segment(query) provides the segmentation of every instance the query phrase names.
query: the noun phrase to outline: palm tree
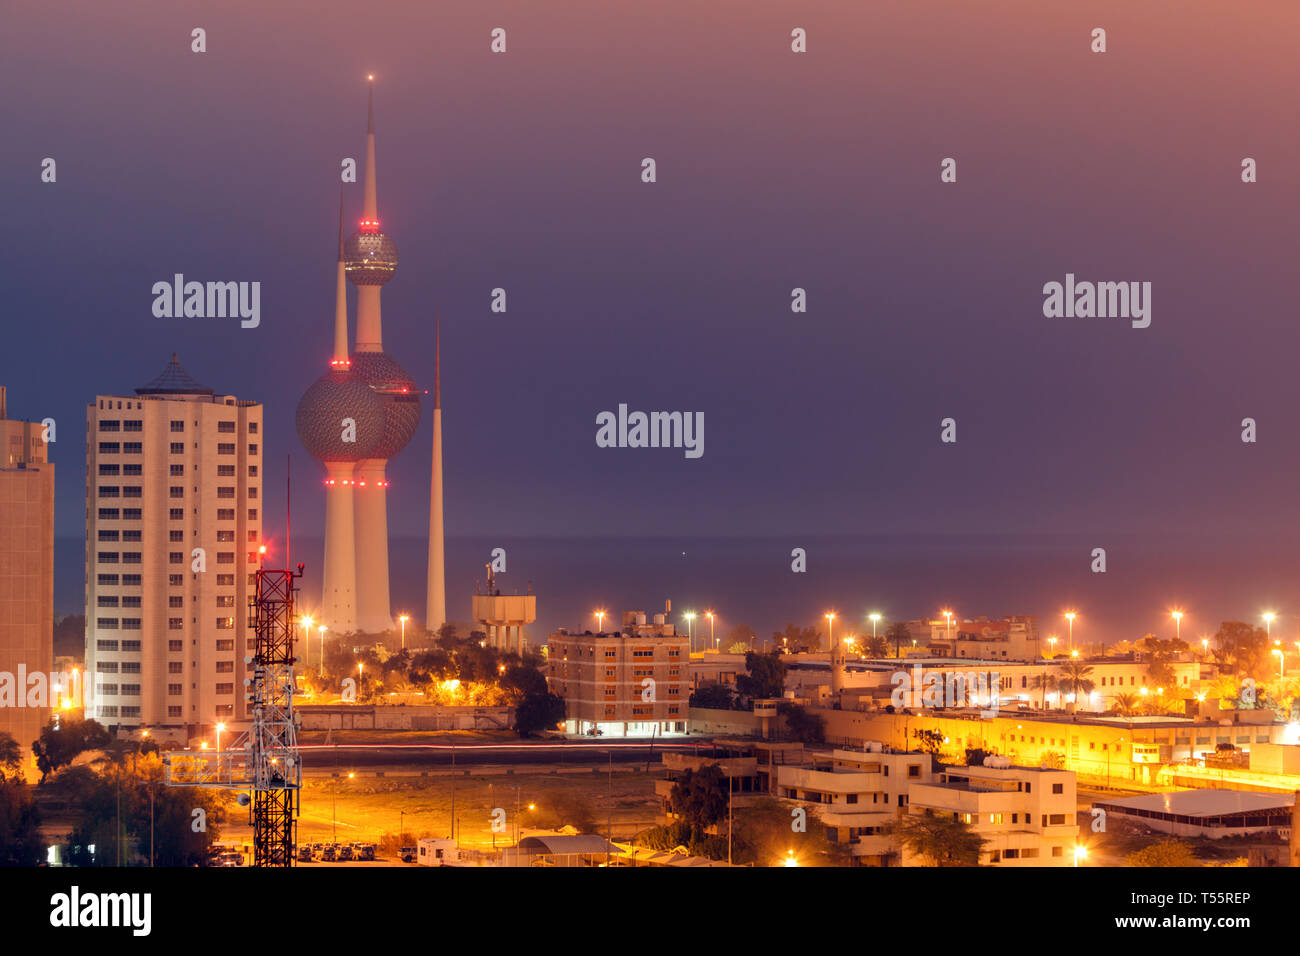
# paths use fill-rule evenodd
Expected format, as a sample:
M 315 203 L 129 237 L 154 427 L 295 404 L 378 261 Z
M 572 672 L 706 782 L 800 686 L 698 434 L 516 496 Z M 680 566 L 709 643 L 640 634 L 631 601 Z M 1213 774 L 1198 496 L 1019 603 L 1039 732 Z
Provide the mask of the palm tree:
M 1034 675 L 1031 679 L 1031 688 L 1041 690 L 1041 709 L 1046 709 L 1045 698 L 1047 690 L 1056 686 L 1056 678 L 1045 672 L 1043 673 Z
M 898 622 L 890 625 L 886 633 L 886 639 L 894 644 L 896 658 L 901 656 L 900 649 L 902 644 L 910 639 L 910 633 L 905 623 Z
M 1139 708 L 1139 701 L 1137 695 L 1130 693 L 1123 693 L 1115 696 L 1114 701 L 1115 709 L 1120 716 L 1128 717 L 1136 715 Z
M 1070 693 L 1074 694 L 1077 700 L 1080 695 L 1088 696 L 1095 688 L 1095 682 L 1089 678 L 1093 668 L 1081 661 L 1069 660 L 1063 666 L 1059 681 L 1060 688 L 1063 696 Z

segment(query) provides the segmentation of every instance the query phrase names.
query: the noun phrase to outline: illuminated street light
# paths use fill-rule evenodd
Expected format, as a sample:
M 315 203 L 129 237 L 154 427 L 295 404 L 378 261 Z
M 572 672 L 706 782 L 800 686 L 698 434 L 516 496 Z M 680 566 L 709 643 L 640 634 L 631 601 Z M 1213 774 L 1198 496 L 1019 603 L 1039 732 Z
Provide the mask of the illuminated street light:
M 693 612 L 687 612 L 683 615 L 688 624 L 688 644 L 693 652 L 693 621 L 697 615 Z
M 313 624 L 313 618 L 307 614 L 301 617 L 300 621 L 304 627 L 304 642 L 306 646 L 306 657 L 304 661 L 304 666 L 309 668 L 310 636 L 310 631 Z
M 227 728 L 224 722 L 218 722 L 215 727 L 216 737 L 216 751 L 219 756 L 220 753 L 220 741 L 222 732 Z
M 795 858 L 793 850 L 789 850 L 785 859 L 782 861 L 781 866 L 786 867 L 798 867 L 800 862 Z
M 1050 646 L 1050 656 L 1054 656 L 1055 648 L 1058 638 L 1054 635 L 1050 635 L 1047 639 Z
M 607 613 L 606 609 L 598 609 L 592 613 L 597 617 L 598 623 L 598 633 L 603 633 L 603 620 Z
M 710 644 L 714 645 L 716 650 L 716 641 L 714 635 L 714 628 L 715 614 L 710 610 L 706 610 L 705 616 L 709 618 L 710 624 Z
M 946 609 L 940 612 L 946 618 L 945 631 L 945 639 L 951 639 L 951 620 L 954 612 Z
M 405 650 L 405 640 L 404 636 L 405 630 L 405 626 L 410 617 L 409 615 L 404 614 L 399 616 L 399 620 L 401 627 L 401 646 L 402 650 Z
M 1073 624 L 1076 617 L 1076 612 L 1072 611 L 1066 611 L 1063 616 L 1068 620 L 1069 630 L 1069 647 L 1073 650 Z
M 1075 846 L 1073 854 L 1074 858 L 1074 866 L 1077 867 L 1080 861 L 1086 859 L 1088 855 L 1087 847 L 1080 844 Z
M 882 615 L 876 611 L 868 615 L 868 616 L 872 624 L 872 629 L 873 645 L 877 635 L 877 627 L 878 623 L 881 619 Z
M 1181 629 L 1181 620 L 1184 615 L 1181 610 L 1174 610 L 1171 615 L 1176 623 L 1176 639 L 1180 639 Z
M 1284 652 L 1280 649 L 1276 648 L 1271 652 L 1277 655 L 1279 660 L 1279 676 L 1280 678 L 1284 677 Z
M 824 616 L 828 621 L 828 648 L 832 656 L 832 666 L 834 663 L 833 658 L 834 654 L 833 623 L 836 616 L 835 611 L 825 612 Z
M 319 664 L 319 674 L 322 678 L 324 675 L 324 645 L 325 633 L 328 628 L 323 624 L 318 627 L 319 632 L 321 656 Z
M 1276 618 L 1276 614 L 1272 612 L 1265 612 L 1262 617 L 1266 624 L 1267 636 L 1271 640 L 1271 624 Z

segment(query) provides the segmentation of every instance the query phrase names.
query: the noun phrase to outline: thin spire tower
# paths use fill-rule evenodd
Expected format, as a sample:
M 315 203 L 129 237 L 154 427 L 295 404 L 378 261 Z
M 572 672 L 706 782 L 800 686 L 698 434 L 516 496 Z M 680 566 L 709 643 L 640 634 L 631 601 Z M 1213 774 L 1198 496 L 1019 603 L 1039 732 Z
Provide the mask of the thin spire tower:
M 446 612 L 443 489 L 441 410 L 440 387 L 440 322 L 435 318 L 435 369 L 432 466 L 430 494 L 430 507 L 426 628 L 432 634 L 447 621 Z

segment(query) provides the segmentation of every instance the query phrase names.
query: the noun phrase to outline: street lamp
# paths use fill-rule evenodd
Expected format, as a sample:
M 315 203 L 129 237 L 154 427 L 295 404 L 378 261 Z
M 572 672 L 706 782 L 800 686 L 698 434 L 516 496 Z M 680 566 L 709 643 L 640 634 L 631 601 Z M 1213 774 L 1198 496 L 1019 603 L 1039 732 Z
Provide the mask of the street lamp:
M 688 642 L 691 649 L 693 652 L 693 621 L 697 615 L 693 612 L 686 612 L 684 616 L 688 624 Z
M 1203 657 L 1208 656 L 1208 652 L 1209 638 L 1204 638 L 1200 639 L 1203 646 Z
M 1279 660 L 1279 676 L 1280 678 L 1284 677 L 1284 653 L 1280 648 L 1276 648 L 1271 652 L 1277 655 Z
M 1171 615 L 1176 623 L 1176 639 L 1180 640 L 1181 632 L 1181 620 L 1183 616 L 1183 612 L 1180 610 L 1174 610 Z
M 598 609 L 593 612 L 598 621 L 598 629 L 597 633 L 603 633 L 603 619 L 607 613 L 605 609 Z
M 828 646 L 833 658 L 835 646 L 833 639 L 833 623 L 836 616 L 835 612 L 827 612 L 823 615 L 828 621 Z M 832 665 L 834 663 L 832 659 Z
M 328 628 L 323 624 L 318 627 L 320 643 L 320 649 L 321 655 L 319 665 L 319 676 L 324 677 L 324 645 L 325 633 Z
M 404 635 L 406 622 L 410 619 L 409 615 L 404 614 L 399 616 L 399 620 L 401 627 L 401 646 L 402 650 L 405 650 L 405 640 Z
M 877 636 L 877 624 L 881 619 L 882 615 L 876 611 L 868 615 L 869 618 L 872 623 L 872 630 L 873 644 Z
M 781 866 L 786 867 L 798 867 L 799 865 L 798 860 L 795 858 L 793 850 L 789 850 L 785 859 L 782 861 Z
M 1271 624 L 1276 617 L 1275 613 L 1271 612 L 1265 612 L 1262 616 L 1266 624 L 1267 636 L 1271 640 Z
M 714 625 L 715 617 L 714 613 L 710 610 L 705 612 L 705 616 L 710 620 L 710 644 L 714 645 L 716 651 L 716 640 L 714 634 Z
M 225 722 L 218 722 L 215 727 L 216 737 L 216 751 L 219 756 L 220 754 L 220 738 L 222 733 L 226 728 Z
M 1073 855 L 1074 857 L 1074 866 L 1078 867 L 1080 861 L 1087 858 L 1088 854 L 1087 847 L 1080 844 L 1075 846 Z
M 951 610 L 944 610 L 940 613 L 946 618 L 945 631 L 945 639 L 948 640 L 951 638 L 950 629 L 952 614 Z
M 1052 635 L 1047 638 L 1050 648 L 1050 652 L 1049 656 L 1054 656 L 1055 645 L 1058 639 L 1056 636 Z
M 1073 648 L 1073 637 L 1072 633 L 1073 625 L 1076 615 L 1075 611 L 1067 611 L 1064 615 L 1068 622 L 1069 628 L 1069 645 L 1072 650 Z

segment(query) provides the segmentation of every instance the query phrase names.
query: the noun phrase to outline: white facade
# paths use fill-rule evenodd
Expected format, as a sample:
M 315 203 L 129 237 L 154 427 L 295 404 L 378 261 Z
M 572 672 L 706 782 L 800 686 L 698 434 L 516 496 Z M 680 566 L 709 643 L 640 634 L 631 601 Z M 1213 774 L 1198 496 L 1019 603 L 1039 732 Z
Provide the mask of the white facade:
M 87 713 L 108 726 L 155 728 L 154 737 L 181 739 L 209 731 L 217 723 L 245 719 L 243 658 L 250 640 L 249 613 L 261 543 L 262 408 L 259 404 L 201 392 L 98 397 L 87 412 L 87 510 L 86 525 Z

